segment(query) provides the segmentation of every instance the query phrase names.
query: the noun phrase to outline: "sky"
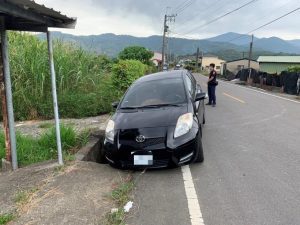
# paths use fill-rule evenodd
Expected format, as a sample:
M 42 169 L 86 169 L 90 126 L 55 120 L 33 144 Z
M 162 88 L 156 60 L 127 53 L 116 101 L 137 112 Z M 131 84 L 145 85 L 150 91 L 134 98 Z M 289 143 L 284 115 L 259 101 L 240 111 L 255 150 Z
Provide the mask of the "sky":
M 253 3 L 207 26 L 202 26 L 206 23 L 250 1 L 251 0 L 62 0 L 36 0 L 36 2 L 55 9 L 70 17 L 77 17 L 77 25 L 75 30 L 60 29 L 63 32 L 78 35 L 96 35 L 106 33 L 124 34 L 142 37 L 154 35 L 162 35 L 163 29 L 163 18 L 166 13 L 171 14 L 177 12 L 176 21 L 169 24 L 170 30 L 170 36 L 177 37 L 202 39 L 219 35 L 228 32 L 246 33 L 296 8 L 300 7 L 300 0 L 257 0 Z M 300 10 L 254 33 L 258 37 L 270 37 L 275 36 L 285 39 L 300 39 Z M 180 6 L 186 2 L 191 4 L 180 12 Z

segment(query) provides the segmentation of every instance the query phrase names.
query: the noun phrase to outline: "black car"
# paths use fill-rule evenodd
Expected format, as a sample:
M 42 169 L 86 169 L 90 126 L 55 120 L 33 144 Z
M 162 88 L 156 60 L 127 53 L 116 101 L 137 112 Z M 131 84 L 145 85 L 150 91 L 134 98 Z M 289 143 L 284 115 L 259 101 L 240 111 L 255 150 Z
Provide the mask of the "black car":
M 116 112 L 108 123 L 105 136 L 104 147 L 102 154 L 111 165 L 124 168 L 158 168 L 172 166 L 178 166 L 193 162 L 201 162 L 204 160 L 201 136 L 202 138 L 202 126 L 205 122 L 205 115 L 204 100 L 206 95 L 196 81 L 192 74 L 185 70 L 164 72 L 145 76 L 135 81 L 127 91 L 120 103 L 115 103 Z

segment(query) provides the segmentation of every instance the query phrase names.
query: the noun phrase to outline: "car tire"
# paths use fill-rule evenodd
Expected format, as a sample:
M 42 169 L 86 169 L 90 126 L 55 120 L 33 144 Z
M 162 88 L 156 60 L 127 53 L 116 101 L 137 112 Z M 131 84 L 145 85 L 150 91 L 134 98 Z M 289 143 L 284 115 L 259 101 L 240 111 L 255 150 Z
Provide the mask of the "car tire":
M 204 155 L 203 150 L 202 139 L 199 135 L 198 139 L 197 148 L 197 152 L 195 160 L 195 163 L 202 163 L 204 160 Z
M 205 117 L 205 114 L 203 114 L 203 126 L 206 122 Z

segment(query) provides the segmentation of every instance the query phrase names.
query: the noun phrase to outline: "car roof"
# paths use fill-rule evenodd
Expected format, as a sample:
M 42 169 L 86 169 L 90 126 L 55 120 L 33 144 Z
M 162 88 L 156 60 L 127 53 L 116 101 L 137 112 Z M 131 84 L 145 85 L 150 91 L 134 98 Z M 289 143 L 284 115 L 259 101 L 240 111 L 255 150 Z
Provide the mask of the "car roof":
M 139 83 L 144 82 L 158 80 L 167 79 L 178 78 L 182 78 L 182 75 L 187 73 L 187 70 L 173 70 L 171 71 L 160 72 L 156 73 L 147 75 L 142 77 L 135 81 L 137 82 L 134 83 Z

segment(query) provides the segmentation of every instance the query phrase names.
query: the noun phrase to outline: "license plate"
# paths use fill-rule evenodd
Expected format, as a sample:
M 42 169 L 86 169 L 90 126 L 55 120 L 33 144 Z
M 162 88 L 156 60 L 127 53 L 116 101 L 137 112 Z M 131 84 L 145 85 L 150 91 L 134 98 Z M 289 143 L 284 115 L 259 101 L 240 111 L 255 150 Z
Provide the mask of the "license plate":
M 134 165 L 138 165 L 136 166 L 141 165 L 139 166 L 144 165 L 153 165 L 153 155 L 134 155 Z

